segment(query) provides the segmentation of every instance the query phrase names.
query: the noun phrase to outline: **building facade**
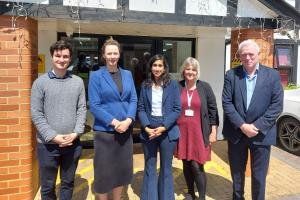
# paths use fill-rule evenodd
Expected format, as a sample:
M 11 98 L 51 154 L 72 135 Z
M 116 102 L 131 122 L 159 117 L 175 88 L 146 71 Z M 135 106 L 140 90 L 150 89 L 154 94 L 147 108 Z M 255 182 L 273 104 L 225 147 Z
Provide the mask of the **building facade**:
M 265 41 L 271 51 L 265 52 L 268 63 L 272 66 L 274 41 L 273 32 L 284 28 L 288 30 L 294 30 L 299 25 L 299 14 L 293 8 L 288 6 L 282 1 L 275 1 L 281 4 L 280 10 L 273 1 L 259 0 L 240 0 L 236 1 L 218 0 L 28 0 L 12 2 L 0 0 L 0 130 L 0 199 L 33 199 L 38 187 L 38 168 L 35 156 L 35 131 L 30 119 L 29 101 L 31 84 L 38 75 L 46 72 L 51 69 L 51 62 L 49 48 L 52 43 L 60 39 L 69 40 L 74 46 L 73 60 L 70 69 L 74 72 L 82 56 L 91 71 L 96 69 L 101 63 L 100 55 L 101 45 L 108 37 L 112 36 L 121 43 L 122 53 L 119 65 L 132 71 L 137 87 L 141 81 L 140 70 L 144 64 L 148 55 L 161 54 L 166 56 L 171 67 L 171 73 L 175 79 L 180 79 L 179 69 L 184 59 L 190 55 L 199 59 L 201 67 L 201 79 L 210 83 L 216 95 L 219 111 L 222 118 L 221 97 L 226 61 L 226 38 L 236 45 L 241 41 L 240 33 L 248 34 L 249 38 Z M 79 75 L 88 83 L 88 73 L 77 71 Z M 232 29 L 239 34 L 235 38 L 230 38 Z M 291 80 L 299 80 L 298 75 L 292 75 Z M 229 62 L 236 57 L 232 52 Z M 292 71 L 294 66 L 289 66 Z

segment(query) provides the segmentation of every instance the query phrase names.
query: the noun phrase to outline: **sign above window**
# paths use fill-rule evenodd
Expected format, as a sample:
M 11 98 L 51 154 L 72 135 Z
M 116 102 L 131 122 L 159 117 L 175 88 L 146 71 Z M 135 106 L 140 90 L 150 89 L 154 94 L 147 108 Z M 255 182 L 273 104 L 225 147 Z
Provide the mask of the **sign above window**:
M 228 15 L 227 14 L 227 0 L 186 0 L 186 14 L 205 15 L 224 16 Z
M 152 12 L 172 13 L 175 13 L 175 0 L 129 0 L 129 10 L 141 11 Z
M 117 0 L 63 0 L 63 5 L 68 6 L 76 6 L 85 7 L 98 8 L 113 9 L 117 9 Z
M 17 0 L 9 0 L 9 2 L 17 2 L 15 3 L 22 5 L 23 3 L 27 3 L 42 4 L 49 4 L 49 0 L 21 0 L 23 1 Z M 7 0 L 0 0 L 1 1 L 3 1 L 8 2 Z

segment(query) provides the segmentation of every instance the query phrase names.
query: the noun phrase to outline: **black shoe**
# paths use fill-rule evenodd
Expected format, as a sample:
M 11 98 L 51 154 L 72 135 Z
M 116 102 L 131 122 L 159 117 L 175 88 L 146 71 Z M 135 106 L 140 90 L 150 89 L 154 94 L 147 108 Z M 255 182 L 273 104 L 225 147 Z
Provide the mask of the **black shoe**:
M 184 196 L 185 196 L 184 200 L 197 200 L 196 196 L 192 196 L 191 194 L 187 193 L 185 193 Z

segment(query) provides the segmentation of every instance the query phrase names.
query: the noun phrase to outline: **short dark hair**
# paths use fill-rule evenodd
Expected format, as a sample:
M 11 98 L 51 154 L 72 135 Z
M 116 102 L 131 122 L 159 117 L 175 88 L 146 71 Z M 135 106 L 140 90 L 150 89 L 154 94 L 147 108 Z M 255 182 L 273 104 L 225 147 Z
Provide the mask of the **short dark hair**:
M 60 40 L 54 43 L 50 46 L 50 51 L 51 57 L 53 57 L 54 51 L 68 49 L 70 53 L 71 58 L 72 56 L 73 50 L 72 45 L 68 42 L 64 40 Z
M 153 83 L 156 83 L 154 77 L 154 75 L 152 73 L 152 66 L 154 62 L 158 60 L 162 60 L 164 67 L 164 72 L 161 76 L 159 82 L 160 80 L 160 84 L 162 84 L 162 87 L 166 87 L 171 81 L 171 77 L 169 73 L 169 66 L 166 59 L 163 55 L 158 54 L 156 55 L 155 55 L 151 58 L 150 59 L 148 63 L 148 70 L 149 68 L 148 76 L 144 83 L 146 87 L 152 87 Z

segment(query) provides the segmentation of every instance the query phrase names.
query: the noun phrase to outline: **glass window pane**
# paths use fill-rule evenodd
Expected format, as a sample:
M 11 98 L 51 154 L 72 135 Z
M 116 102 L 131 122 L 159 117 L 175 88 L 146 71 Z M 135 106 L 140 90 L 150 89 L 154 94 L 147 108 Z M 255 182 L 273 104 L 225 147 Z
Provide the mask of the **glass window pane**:
M 278 65 L 281 66 L 291 66 L 291 49 L 289 48 L 277 48 L 277 49 Z
M 135 43 L 121 43 L 121 49 L 122 54 L 120 60 L 122 68 L 123 67 L 131 71 L 133 76 L 136 88 L 139 88 L 143 80 L 146 79 L 148 70 L 147 68 L 147 64 L 151 56 L 151 54 L 152 44 Z
M 168 62 L 170 69 L 170 73 L 175 77 L 173 78 L 179 79 L 180 77 L 180 68 L 184 60 L 188 57 L 192 56 L 192 41 L 180 41 L 168 40 L 164 40 L 163 43 L 163 54 L 166 58 Z

